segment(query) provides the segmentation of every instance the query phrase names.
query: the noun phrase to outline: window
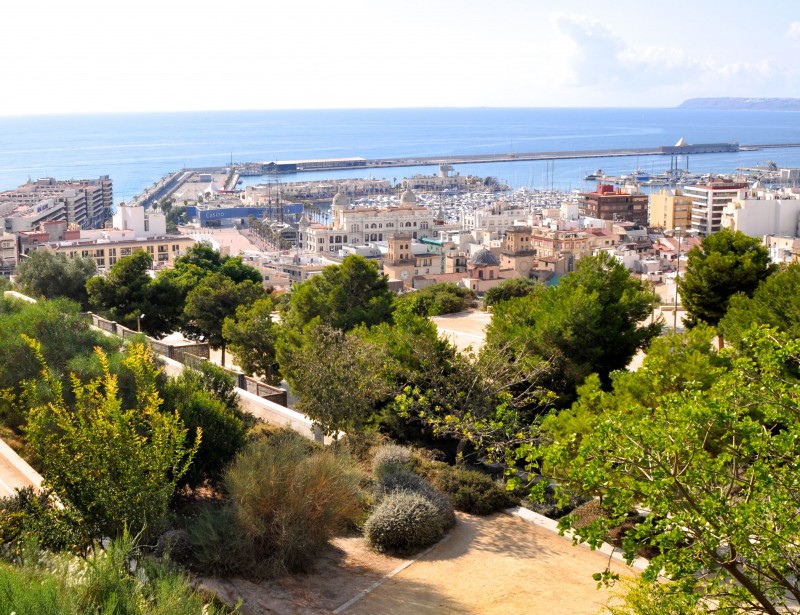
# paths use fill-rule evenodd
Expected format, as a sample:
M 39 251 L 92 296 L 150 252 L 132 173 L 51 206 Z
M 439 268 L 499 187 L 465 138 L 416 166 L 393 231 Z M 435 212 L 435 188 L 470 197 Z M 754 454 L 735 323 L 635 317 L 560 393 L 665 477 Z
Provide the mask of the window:
M 158 253 L 161 254 L 167 254 L 168 252 L 168 245 L 159 245 L 157 248 Z
M 96 249 L 95 252 L 95 256 L 97 257 L 101 257 L 105 256 L 104 249 Z
M 98 267 L 105 267 L 105 259 L 103 258 L 99 258 L 95 260 Z
M 180 250 L 180 246 L 176 244 L 173 244 L 172 247 L 172 252 L 179 252 Z
M 147 248 L 147 252 L 152 256 L 154 253 L 154 248 L 152 245 L 148 245 Z
M 146 217 L 144 223 L 144 228 L 145 232 L 149 232 L 149 221 Z
M 117 258 L 115 257 L 110 257 L 109 260 L 109 265 L 112 266 L 117 263 Z
M 131 248 L 129 247 L 125 248 L 121 248 L 120 251 L 120 256 L 130 256 L 131 254 Z
M 87 250 L 82 250 L 81 252 L 81 256 L 84 257 L 88 257 L 89 255 L 89 251 Z
M 111 257 L 115 257 L 116 255 L 116 248 L 109 248 L 109 256 Z

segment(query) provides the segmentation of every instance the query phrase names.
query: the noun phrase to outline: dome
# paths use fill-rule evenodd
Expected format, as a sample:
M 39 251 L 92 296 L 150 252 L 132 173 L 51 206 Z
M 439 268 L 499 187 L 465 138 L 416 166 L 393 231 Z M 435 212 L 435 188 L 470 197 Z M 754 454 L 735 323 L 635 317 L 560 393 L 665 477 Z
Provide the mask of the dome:
M 400 201 L 401 205 L 414 205 L 417 203 L 417 199 L 414 193 L 411 189 L 407 189 L 402 195 Z
M 346 208 L 350 206 L 349 200 L 346 195 L 341 192 L 337 192 L 333 199 L 332 203 L 332 207 L 342 207 Z
M 469 262 L 470 265 L 483 266 L 500 266 L 500 261 L 490 250 L 483 248 L 475 253 Z

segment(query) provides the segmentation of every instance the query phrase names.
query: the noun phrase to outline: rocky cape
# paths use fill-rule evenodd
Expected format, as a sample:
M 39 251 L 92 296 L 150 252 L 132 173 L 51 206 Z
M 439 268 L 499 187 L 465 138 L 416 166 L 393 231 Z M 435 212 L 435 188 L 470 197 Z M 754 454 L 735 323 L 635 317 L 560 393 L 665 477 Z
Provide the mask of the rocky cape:
M 696 98 L 688 99 L 681 104 L 676 108 L 683 109 L 735 110 L 783 111 L 800 111 L 800 99 L 796 98 L 744 98 L 725 97 L 721 98 Z

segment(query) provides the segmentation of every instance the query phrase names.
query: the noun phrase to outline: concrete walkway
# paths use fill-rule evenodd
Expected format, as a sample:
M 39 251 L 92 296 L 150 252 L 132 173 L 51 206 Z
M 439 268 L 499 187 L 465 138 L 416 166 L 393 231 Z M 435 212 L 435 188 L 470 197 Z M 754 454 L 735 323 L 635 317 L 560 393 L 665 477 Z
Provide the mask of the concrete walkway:
M 599 589 L 591 574 L 604 570 L 609 564 L 609 557 L 580 546 L 573 546 L 571 540 L 517 517 L 505 514 L 482 517 L 458 514 L 459 521 L 451 534 L 418 560 L 385 581 L 351 606 L 335 611 L 351 615 L 361 615 L 390 613 L 394 615 L 429 615 L 448 613 L 471 614 L 531 614 L 546 613 L 595 614 L 614 597 L 614 589 Z M 637 572 L 612 560 L 610 568 L 624 576 L 633 576 Z

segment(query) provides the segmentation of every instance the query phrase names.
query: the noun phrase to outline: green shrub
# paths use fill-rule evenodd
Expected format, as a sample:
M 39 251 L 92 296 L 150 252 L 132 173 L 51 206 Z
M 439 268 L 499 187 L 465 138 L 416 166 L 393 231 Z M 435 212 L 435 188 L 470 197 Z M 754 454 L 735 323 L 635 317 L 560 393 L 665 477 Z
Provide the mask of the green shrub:
M 25 539 L 29 536 L 35 536 L 41 546 L 45 549 L 53 551 L 62 551 L 83 552 L 91 544 L 93 534 L 76 510 L 68 506 L 60 507 L 54 506 L 49 492 L 36 493 L 31 486 L 16 490 L 13 496 L 0 499 L 0 545 L 6 546 L 6 556 L 19 556 Z
M 18 615 L 85 615 L 91 613 L 112 613 L 118 615 L 214 615 L 232 612 L 228 609 L 204 603 L 201 595 L 192 589 L 186 577 L 166 562 L 143 558 L 128 536 L 111 543 L 105 551 L 98 549 L 85 560 L 62 555 L 56 556 L 41 553 L 31 544 L 26 547 L 22 565 L 18 566 L 0 563 L 0 613 L 14 613 Z
M 479 471 L 458 467 L 448 466 L 439 473 L 434 482 L 436 488 L 447 494 L 455 508 L 460 511 L 480 515 L 486 515 L 520 504 L 511 494 L 489 476 Z
M 378 551 L 390 551 L 403 554 L 412 552 L 435 543 L 444 536 L 446 529 L 442 522 L 440 512 L 430 499 L 418 492 L 400 490 L 389 493 L 383 498 L 365 524 L 364 533 L 367 543 Z
M 241 453 L 227 471 L 223 482 L 228 500 L 221 510 L 207 513 L 195 520 L 189 531 L 196 563 L 199 569 L 252 576 L 262 576 L 277 572 L 308 570 L 321 549 L 334 533 L 362 512 L 362 496 L 359 486 L 360 475 L 346 456 L 335 455 L 327 451 L 309 451 L 308 442 L 288 437 L 255 440 Z M 236 541 L 245 543 L 234 547 Z
M 411 449 L 394 444 L 387 444 L 379 447 L 375 453 L 373 460 L 373 472 L 378 479 L 400 470 L 407 470 L 411 468 L 412 460 Z
M 541 497 L 534 497 L 533 499 L 526 497 L 521 500 L 522 506 L 537 513 L 552 519 L 558 519 L 574 510 L 577 507 L 591 499 L 587 497 L 562 489 L 557 497 L 554 487 L 548 485 Z
M 409 491 L 421 494 L 429 500 L 435 507 L 438 513 L 442 526 L 447 530 L 455 524 L 455 517 L 453 507 L 448 497 L 435 489 L 425 478 L 405 470 L 401 470 L 392 474 L 387 475 L 378 482 L 377 491 L 378 500 L 398 491 Z

